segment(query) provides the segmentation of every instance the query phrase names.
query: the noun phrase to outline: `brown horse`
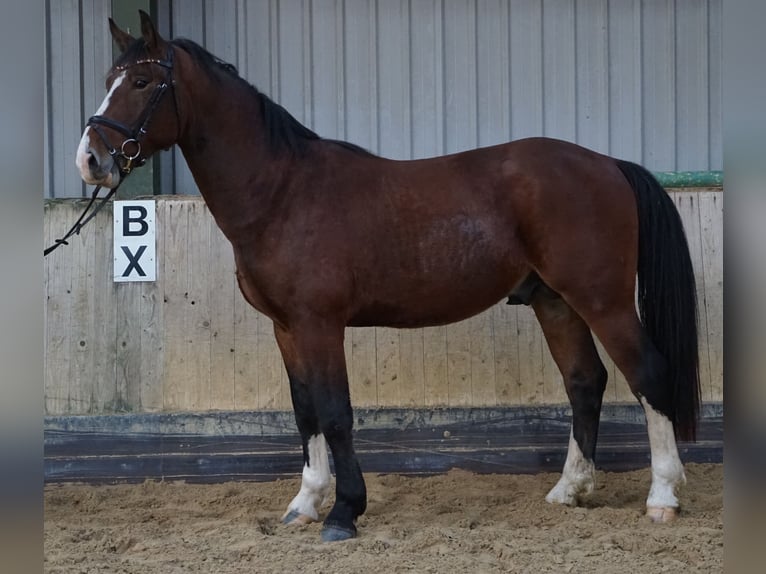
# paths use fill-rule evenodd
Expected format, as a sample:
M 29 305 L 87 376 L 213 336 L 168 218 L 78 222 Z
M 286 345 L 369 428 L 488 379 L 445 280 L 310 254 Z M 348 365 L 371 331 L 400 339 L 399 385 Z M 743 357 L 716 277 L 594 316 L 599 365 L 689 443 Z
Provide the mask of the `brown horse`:
M 288 374 L 297 425 L 303 439 L 304 467 L 301 490 L 286 510 L 285 523 L 315 521 L 330 484 L 327 444 L 333 456 L 337 477 L 335 504 L 323 522 L 322 539 L 339 541 L 356 535 L 355 521 L 366 509 L 366 489 L 352 444 L 352 416 L 343 343 L 345 326 L 387 326 L 408 328 L 446 324 L 472 316 L 503 300 L 532 305 L 562 376 L 574 411 L 569 450 L 561 479 L 546 497 L 549 502 L 573 504 L 594 486 L 594 458 L 601 405 L 607 376 L 590 332 L 594 332 L 622 372 L 646 413 L 651 451 L 652 479 L 646 511 L 655 521 L 671 520 L 679 507 L 674 488 L 685 479 L 675 439 L 694 439 L 698 408 L 696 292 L 688 248 L 678 213 L 667 194 L 646 169 L 558 140 L 536 138 L 425 160 L 392 162 L 348 143 L 323 139 L 296 121 L 290 114 L 237 75 L 237 71 L 189 40 L 162 40 L 148 16 L 142 12 L 142 38 L 134 39 L 110 21 L 112 36 L 123 53 L 108 74 L 106 99 L 84 132 L 76 160 L 84 181 L 114 188 L 127 173 L 157 150 L 179 144 L 214 218 L 233 246 L 240 289 L 249 303 L 271 319 Z M 635 299 L 637 275 L 639 319 Z

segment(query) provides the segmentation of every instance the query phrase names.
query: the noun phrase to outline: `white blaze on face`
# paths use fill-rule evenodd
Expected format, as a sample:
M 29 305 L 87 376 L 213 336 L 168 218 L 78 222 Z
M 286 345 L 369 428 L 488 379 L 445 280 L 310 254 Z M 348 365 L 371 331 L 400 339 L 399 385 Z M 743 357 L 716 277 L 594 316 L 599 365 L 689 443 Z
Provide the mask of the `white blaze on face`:
M 90 141 L 90 127 L 86 126 L 79 144 L 76 157 L 76 164 L 80 172 L 82 178 L 88 183 L 97 183 L 92 180 L 88 163 L 89 154 L 96 152 L 91 152 Z M 108 108 L 112 96 L 118 87 L 121 85 L 125 78 L 127 72 L 122 72 L 115 80 L 105 98 L 97 110 L 94 115 L 102 115 Z M 99 158 L 99 164 L 102 164 L 102 158 Z
M 583 493 L 587 494 L 593 491 L 595 483 L 595 467 L 593 462 L 586 459 L 573 436 L 573 432 L 571 429 L 567 456 L 561 478 L 545 498 L 548 503 L 558 503 L 573 506 L 577 504 L 579 495 Z
M 668 418 L 651 407 L 645 398 L 641 396 L 640 400 L 644 408 L 647 424 L 651 455 L 652 481 L 649 495 L 646 502 L 647 507 L 655 507 L 660 508 L 667 507 L 678 508 L 678 501 L 675 495 L 675 489 L 678 484 L 686 482 L 683 466 L 679 457 L 672 424 Z
M 322 433 L 311 437 L 308 442 L 309 465 L 304 465 L 300 491 L 288 506 L 287 513 L 294 512 L 310 518 L 315 521 L 319 520 L 318 510 L 324 502 L 329 492 L 331 483 L 331 476 L 326 441 Z

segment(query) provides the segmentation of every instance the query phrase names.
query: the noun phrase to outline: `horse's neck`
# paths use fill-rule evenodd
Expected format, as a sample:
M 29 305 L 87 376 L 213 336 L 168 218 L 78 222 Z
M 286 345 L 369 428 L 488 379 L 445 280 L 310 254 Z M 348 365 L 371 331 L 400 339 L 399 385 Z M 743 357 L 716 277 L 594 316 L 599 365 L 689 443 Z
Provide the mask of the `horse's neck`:
M 232 243 L 244 234 L 252 238 L 252 230 L 260 228 L 259 224 L 273 216 L 270 212 L 274 203 L 274 197 L 283 188 L 289 185 L 290 170 L 286 160 L 277 159 L 268 151 L 257 96 L 243 92 L 237 100 L 220 93 L 202 100 L 195 108 L 195 112 L 179 145 L 200 191 L 216 221 Z

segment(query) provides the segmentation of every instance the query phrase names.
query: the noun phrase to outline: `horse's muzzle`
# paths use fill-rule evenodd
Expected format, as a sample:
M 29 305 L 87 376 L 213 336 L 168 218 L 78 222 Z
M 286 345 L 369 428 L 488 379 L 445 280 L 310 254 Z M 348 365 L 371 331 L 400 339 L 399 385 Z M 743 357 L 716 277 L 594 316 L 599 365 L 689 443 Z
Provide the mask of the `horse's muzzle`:
M 78 152 L 76 161 L 81 177 L 86 184 L 93 185 L 99 185 L 109 188 L 114 188 L 119 184 L 121 177 L 119 168 L 113 158 L 108 154 L 101 155 L 95 150 L 88 147 L 82 147 Z

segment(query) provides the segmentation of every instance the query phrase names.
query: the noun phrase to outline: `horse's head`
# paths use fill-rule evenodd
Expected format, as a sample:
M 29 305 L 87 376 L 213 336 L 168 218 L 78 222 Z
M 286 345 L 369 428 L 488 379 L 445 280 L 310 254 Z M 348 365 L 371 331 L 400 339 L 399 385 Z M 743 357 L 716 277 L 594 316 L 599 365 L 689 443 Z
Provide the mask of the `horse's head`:
M 166 149 L 176 142 L 179 130 L 178 112 L 173 83 L 173 47 L 158 34 L 149 16 L 141 10 L 141 37 L 137 39 L 119 28 L 110 17 L 109 21 L 111 34 L 122 53 L 108 74 L 106 82 L 107 94 L 100 107 L 88 121 L 77 152 L 76 162 L 85 183 L 113 188 L 134 168 L 143 164 L 157 149 Z

